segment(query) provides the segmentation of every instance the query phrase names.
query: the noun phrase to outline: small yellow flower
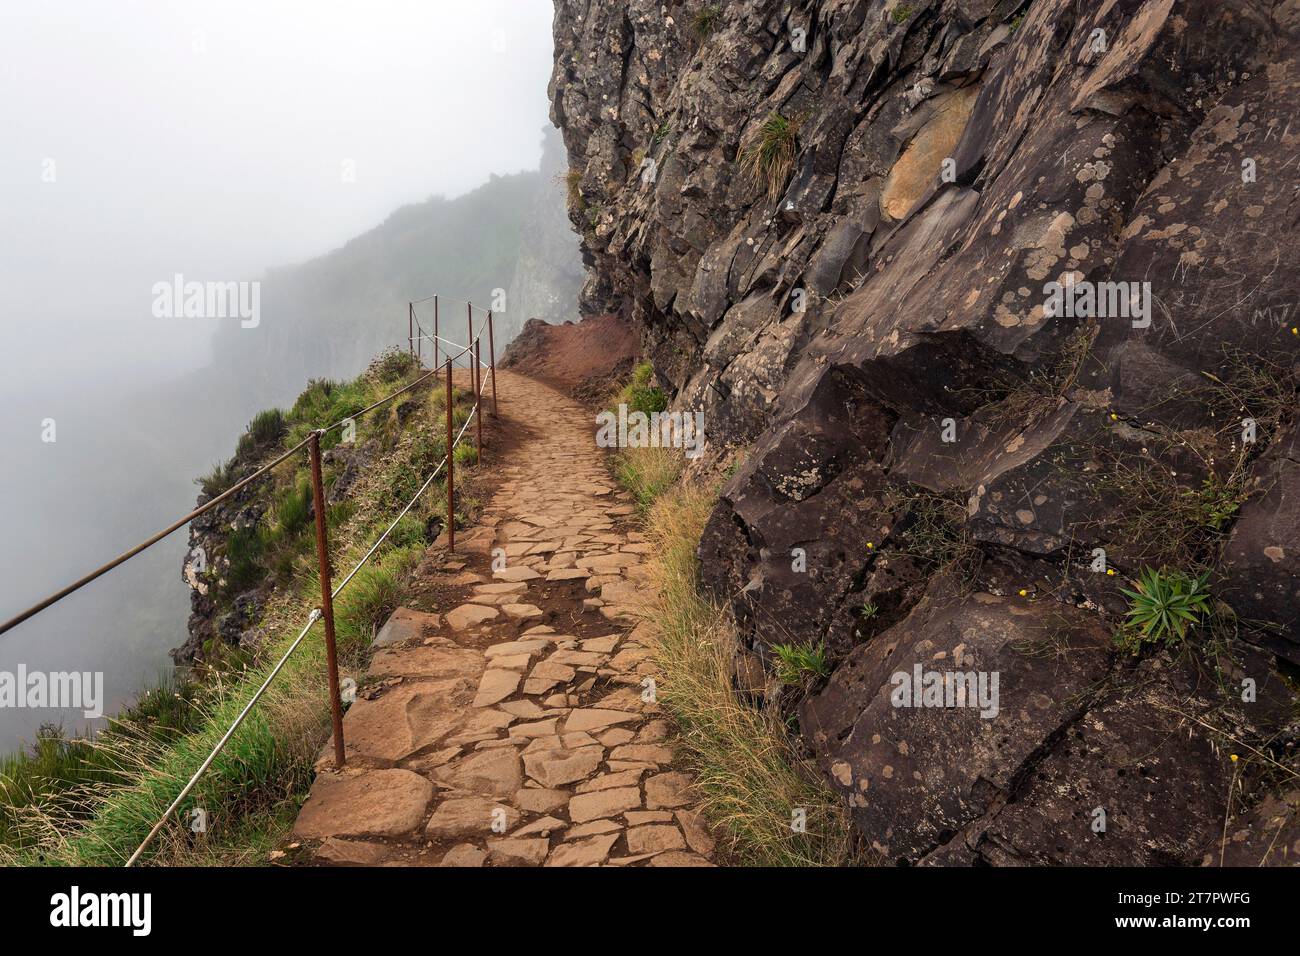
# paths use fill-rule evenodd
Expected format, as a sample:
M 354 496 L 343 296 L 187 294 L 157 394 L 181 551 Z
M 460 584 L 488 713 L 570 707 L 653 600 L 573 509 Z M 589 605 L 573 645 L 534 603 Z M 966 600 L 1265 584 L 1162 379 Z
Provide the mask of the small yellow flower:
M 1239 758 L 1237 754 L 1234 754 L 1230 755 L 1230 759 L 1233 763 L 1237 762 Z
M 867 542 L 866 546 L 868 550 L 870 550 L 874 549 L 874 543 L 872 542 Z
M 1296 327 L 1291 327 L 1291 331 L 1293 335 L 1300 335 L 1300 328 Z
M 1023 588 L 1018 591 L 1020 597 L 1028 597 L 1028 590 Z
M 1112 412 L 1109 416 L 1111 420 L 1116 421 L 1118 420 L 1118 416 L 1117 414 Z
M 1106 572 L 1108 576 L 1114 576 L 1116 573 L 1114 569 L 1112 568 L 1108 568 Z

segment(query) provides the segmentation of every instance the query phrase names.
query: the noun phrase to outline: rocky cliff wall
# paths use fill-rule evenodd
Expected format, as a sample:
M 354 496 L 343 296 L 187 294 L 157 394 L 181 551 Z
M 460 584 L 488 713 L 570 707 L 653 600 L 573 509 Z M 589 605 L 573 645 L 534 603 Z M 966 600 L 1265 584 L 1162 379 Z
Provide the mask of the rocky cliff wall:
M 1300 5 L 1296 0 L 744 0 L 723 4 L 556 0 L 553 114 L 570 154 L 570 210 L 589 268 L 583 310 L 629 314 L 676 405 L 704 409 L 711 448 L 747 446 L 746 462 L 728 481 L 699 549 L 705 583 L 731 604 L 757 659 L 782 642 L 825 646 L 836 670 L 796 704 L 804 739 L 881 859 L 914 863 L 1194 863 L 1228 858 L 1220 840 L 1233 784 L 1232 846 L 1267 853 L 1256 829 L 1273 820 L 1283 845 L 1300 838 L 1296 804 L 1265 797 L 1295 762 L 1295 695 L 1280 674 L 1300 663 L 1300 485 L 1295 426 L 1299 283 L 1294 264 Z M 1147 568 L 1174 582 L 1202 579 L 1213 598 L 1184 642 L 1119 649 L 1133 587 Z M 890 679 L 915 667 L 1000 676 L 1001 715 L 896 706 Z

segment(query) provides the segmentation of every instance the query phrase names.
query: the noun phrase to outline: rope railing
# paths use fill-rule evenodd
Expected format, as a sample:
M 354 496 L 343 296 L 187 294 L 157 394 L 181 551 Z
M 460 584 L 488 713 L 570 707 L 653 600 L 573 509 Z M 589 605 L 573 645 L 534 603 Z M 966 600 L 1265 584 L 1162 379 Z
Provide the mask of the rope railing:
M 145 540 L 56 592 L 0 624 L 0 636 L 62 600 L 170 535 L 195 519 L 212 510 L 248 486 L 259 480 L 308 445 L 312 439 L 308 436 L 277 458 Z M 321 429 L 321 433 L 328 433 L 358 419 L 438 374 L 440 370 L 436 367 L 417 379 L 354 414 L 343 418 Z M 477 339 L 456 355 L 456 359 L 472 350 Z
M 176 797 L 160 817 L 126 863 L 127 868 L 134 865 L 224 748 L 239 727 L 303 641 L 313 625 L 325 616 L 320 608 L 313 608 L 305 625 L 205 759 L 191 776 Z M 453 458 L 454 453 L 471 421 L 478 417 L 481 396 L 477 396 L 473 408 L 444 457 L 402 510 L 338 585 L 330 590 L 330 598 L 337 598 L 360 570 L 367 564 L 400 522 L 410 511 L 436 479 L 444 467 L 454 468 Z M 336 762 L 341 766 L 344 761 L 339 758 L 342 747 L 341 728 L 336 728 Z M 333 683 L 337 689 L 337 678 Z
M 472 422 L 476 427 L 476 463 L 482 463 L 483 371 L 487 369 L 492 385 L 493 417 L 497 416 L 497 407 L 492 312 L 475 335 L 472 304 L 468 303 L 470 342 L 453 355 L 449 346 L 444 368 L 436 364 L 427 373 L 353 414 L 311 432 L 306 438 L 170 525 L 53 594 L 0 624 L 1 636 L 139 554 L 271 473 L 275 468 L 307 448 L 309 455 L 321 590 L 321 606 L 312 610 L 305 625 L 201 764 L 125 864 L 132 867 L 215 760 L 318 620 L 324 623 L 336 767 L 346 764 L 334 628 L 333 601 L 377 552 L 387 538 L 446 468 L 448 551 L 455 552 L 455 453 Z M 330 432 L 360 418 L 441 373 L 445 373 L 446 444 L 444 457 L 401 511 L 336 588 L 331 585 L 328 535 L 321 461 L 321 439 Z M 454 392 L 452 382 L 455 362 L 467 354 L 474 402 L 458 433 L 453 435 Z M 416 349 L 414 302 L 410 306 L 412 355 L 419 361 Z M 482 363 L 481 338 L 486 329 L 489 343 L 489 363 Z

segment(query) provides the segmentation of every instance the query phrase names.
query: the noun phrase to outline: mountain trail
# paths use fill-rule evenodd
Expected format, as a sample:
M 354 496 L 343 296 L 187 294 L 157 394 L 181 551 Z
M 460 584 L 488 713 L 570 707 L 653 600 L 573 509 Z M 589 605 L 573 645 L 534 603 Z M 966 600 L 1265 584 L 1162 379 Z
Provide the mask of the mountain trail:
M 348 765 L 339 773 L 325 755 L 292 837 L 309 848 L 312 861 L 323 864 L 476 866 L 709 865 L 716 846 L 700 815 L 689 776 L 675 765 L 672 722 L 655 701 L 645 557 L 651 548 L 633 524 L 634 506 L 605 468 L 589 412 L 543 383 L 499 370 L 500 413 L 484 456 L 492 490 L 479 525 L 457 535 L 455 554 L 447 552 L 445 537 L 431 546 L 418 569 L 409 606 L 398 609 L 375 638 L 376 654 L 343 723 Z

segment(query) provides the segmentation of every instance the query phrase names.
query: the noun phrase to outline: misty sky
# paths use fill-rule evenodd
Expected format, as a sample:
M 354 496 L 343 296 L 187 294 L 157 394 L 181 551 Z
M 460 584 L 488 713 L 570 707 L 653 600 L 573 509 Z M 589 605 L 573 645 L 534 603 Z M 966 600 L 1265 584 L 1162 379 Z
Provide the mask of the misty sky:
M 190 279 L 238 282 L 326 251 L 375 225 L 402 203 L 465 192 L 495 174 L 537 167 L 550 68 L 552 4 L 547 0 L 291 2 L 271 0 L 64 2 L 56 0 L 6 0 L 0 7 L 0 352 L 0 396 L 98 380 L 116 388 L 180 363 L 180 371 L 204 360 L 212 320 L 158 320 L 150 314 L 152 284 L 180 272 Z

